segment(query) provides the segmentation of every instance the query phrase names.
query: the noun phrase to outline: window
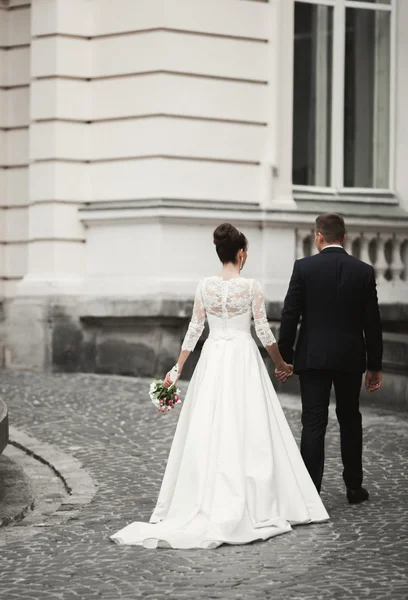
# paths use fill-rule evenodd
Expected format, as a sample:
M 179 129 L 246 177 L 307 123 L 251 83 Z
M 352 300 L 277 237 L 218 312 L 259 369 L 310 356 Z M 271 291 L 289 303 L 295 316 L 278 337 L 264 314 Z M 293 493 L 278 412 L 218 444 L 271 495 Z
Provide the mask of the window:
M 333 8 L 329 6 L 297 3 L 295 12 L 294 101 L 293 175 L 295 184 L 307 185 L 330 186 L 331 176 L 330 154 L 331 150 L 331 112 L 332 70 Z
M 312 186 L 328 192 L 385 191 L 391 188 L 391 150 L 392 112 L 391 93 L 393 0 L 295 0 L 294 42 L 293 162 L 293 184 L 299 188 Z

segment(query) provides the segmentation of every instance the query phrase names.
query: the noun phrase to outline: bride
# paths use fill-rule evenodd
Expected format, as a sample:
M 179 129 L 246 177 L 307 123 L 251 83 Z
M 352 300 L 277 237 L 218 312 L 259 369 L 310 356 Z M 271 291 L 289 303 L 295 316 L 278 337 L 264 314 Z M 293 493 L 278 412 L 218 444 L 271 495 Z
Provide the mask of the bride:
M 225 222 L 214 231 L 214 243 L 223 267 L 221 274 L 203 279 L 197 289 L 192 317 L 177 364 L 180 376 L 185 362 L 201 336 L 207 316 L 210 332 L 188 389 L 174 438 L 156 507 L 148 523 L 133 522 L 109 538 L 119 544 L 142 545 L 148 548 L 166 547 L 177 548 L 215 548 L 222 544 L 243 544 L 289 532 L 292 525 L 325 521 L 329 518 L 318 493 L 305 467 L 250 329 L 252 315 L 257 335 L 278 369 L 292 375 L 292 366 L 284 363 L 267 321 L 262 290 L 258 281 L 241 277 L 240 272 L 246 263 L 248 246 L 246 237 L 233 226 Z M 169 372 L 164 383 L 169 386 L 171 381 Z

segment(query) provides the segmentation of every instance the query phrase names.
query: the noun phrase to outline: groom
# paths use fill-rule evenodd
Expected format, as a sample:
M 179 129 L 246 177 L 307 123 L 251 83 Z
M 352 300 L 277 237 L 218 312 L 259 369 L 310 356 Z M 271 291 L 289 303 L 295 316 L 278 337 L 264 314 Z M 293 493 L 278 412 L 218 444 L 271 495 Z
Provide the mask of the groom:
M 340 428 L 341 452 L 344 469 L 343 476 L 347 491 L 348 501 L 354 505 L 369 499 L 369 493 L 362 485 L 362 420 L 358 405 L 363 374 L 366 370 L 365 385 L 369 392 L 379 389 L 382 383 L 382 329 L 373 268 L 349 255 L 342 247 L 346 232 L 343 218 L 335 214 L 323 214 L 316 219 L 315 242 L 319 254 L 296 261 L 283 308 L 280 331 L 279 348 L 286 363 L 294 363 L 294 372 L 299 375 L 302 401 L 302 422 L 301 453 L 306 466 L 319 492 L 321 487 L 324 465 L 324 442 L 327 423 L 330 392 L 333 384 L 336 397 L 336 413 Z M 301 326 L 295 352 L 294 347 L 298 323 L 301 317 Z M 278 380 L 285 381 L 287 376 L 276 370 Z

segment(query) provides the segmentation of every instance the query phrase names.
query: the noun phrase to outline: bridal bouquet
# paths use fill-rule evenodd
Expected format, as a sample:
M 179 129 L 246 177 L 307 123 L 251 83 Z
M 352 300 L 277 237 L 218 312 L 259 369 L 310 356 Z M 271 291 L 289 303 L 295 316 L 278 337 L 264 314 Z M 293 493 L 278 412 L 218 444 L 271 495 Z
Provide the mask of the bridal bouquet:
M 159 412 L 166 412 L 171 410 L 176 404 L 181 403 L 180 394 L 180 390 L 174 386 L 174 382 L 168 389 L 164 385 L 164 380 L 154 379 L 150 386 L 149 395 L 152 402 L 157 408 Z

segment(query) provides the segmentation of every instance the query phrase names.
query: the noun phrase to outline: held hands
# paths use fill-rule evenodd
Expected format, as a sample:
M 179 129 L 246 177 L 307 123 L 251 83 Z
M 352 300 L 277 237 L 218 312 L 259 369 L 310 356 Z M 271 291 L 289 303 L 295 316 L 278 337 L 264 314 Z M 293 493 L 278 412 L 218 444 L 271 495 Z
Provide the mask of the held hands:
M 290 378 L 293 374 L 293 365 L 288 364 L 284 362 L 283 363 L 276 367 L 275 370 L 275 375 L 278 380 L 283 383 L 285 383 L 289 377 Z
M 365 385 L 368 392 L 373 392 L 377 390 L 381 387 L 382 383 L 382 373 L 379 371 L 368 371 L 366 372 L 365 381 Z

